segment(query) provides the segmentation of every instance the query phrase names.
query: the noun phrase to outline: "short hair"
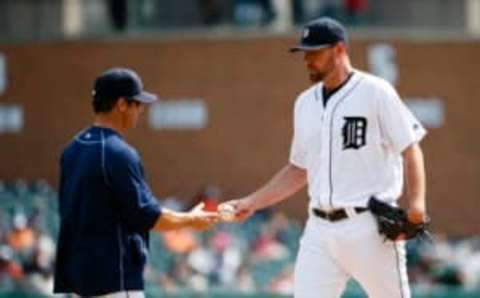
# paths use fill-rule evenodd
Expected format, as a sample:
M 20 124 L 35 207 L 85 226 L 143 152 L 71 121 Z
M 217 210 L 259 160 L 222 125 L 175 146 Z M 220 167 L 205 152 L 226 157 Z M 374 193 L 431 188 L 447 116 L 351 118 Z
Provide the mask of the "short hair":
M 94 113 L 107 113 L 111 111 L 119 99 L 119 97 L 113 98 L 102 98 L 94 97 L 92 104 L 94 111 Z
M 111 98 L 102 98 L 94 97 L 93 102 L 92 100 L 92 105 L 95 113 L 107 113 L 111 111 L 117 102 L 121 97 Z M 142 103 L 132 98 L 125 98 L 126 100 L 127 105 L 130 106 L 134 104 L 138 105 Z

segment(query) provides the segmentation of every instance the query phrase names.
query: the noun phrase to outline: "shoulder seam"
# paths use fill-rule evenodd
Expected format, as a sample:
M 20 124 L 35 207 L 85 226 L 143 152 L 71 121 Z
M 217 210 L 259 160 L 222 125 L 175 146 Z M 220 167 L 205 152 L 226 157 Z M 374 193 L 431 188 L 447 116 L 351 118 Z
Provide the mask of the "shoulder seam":
M 101 161 L 102 173 L 104 178 L 104 182 L 108 185 L 110 185 L 110 182 L 107 175 L 106 164 L 106 157 L 105 144 L 105 140 L 103 131 L 101 131 Z

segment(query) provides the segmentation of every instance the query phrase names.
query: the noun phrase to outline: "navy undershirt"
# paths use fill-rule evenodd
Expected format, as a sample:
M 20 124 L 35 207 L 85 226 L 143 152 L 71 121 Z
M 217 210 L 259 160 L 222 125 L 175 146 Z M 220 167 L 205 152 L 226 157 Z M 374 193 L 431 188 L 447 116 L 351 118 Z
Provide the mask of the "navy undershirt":
M 344 86 L 350 79 L 353 75 L 353 72 L 350 72 L 347 77 L 340 85 L 333 89 L 334 90 L 328 91 L 325 87 L 324 85 L 322 88 L 322 96 L 323 102 L 324 108 L 331 97 L 334 94 Z

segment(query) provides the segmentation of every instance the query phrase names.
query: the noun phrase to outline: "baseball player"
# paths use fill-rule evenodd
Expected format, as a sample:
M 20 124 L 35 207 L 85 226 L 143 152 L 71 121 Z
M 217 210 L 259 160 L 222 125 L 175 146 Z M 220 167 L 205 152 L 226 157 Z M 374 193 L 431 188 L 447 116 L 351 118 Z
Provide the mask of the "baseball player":
M 422 223 L 426 218 L 424 161 L 419 143 L 426 133 L 424 129 L 402 102 L 393 87 L 382 79 L 352 68 L 348 54 L 346 30 L 341 24 L 331 18 L 320 18 L 309 23 L 304 27 L 299 45 L 291 49 L 292 52 L 302 52 L 307 70 L 313 85 L 298 96 L 294 109 L 294 131 L 289 162 L 265 185 L 246 197 L 224 203 L 234 207 L 237 220 L 243 220 L 257 210 L 282 201 L 308 184 L 309 203 L 308 210 L 309 215 L 301 241 L 296 263 L 294 294 L 296 298 L 329 298 L 340 297 L 349 278 L 355 278 L 372 298 L 408 298 L 410 294 L 406 271 L 405 247 L 403 240 L 387 241 L 379 234 L 375 218 L 367 207 L 371 197 L 394 206 L 403 189 L 403 180 L 406 179 L 407 215 L 409 222 Z
M 207 229 L 218 220 L 218 214 L 202 211 L 200 206 L 187 213 L 175 212 L 161 207 L 151 192 L 144 178 L 144 172 L 141 159 L 136 150 L 124 141 L 124 136 L 136 123 L 145 105 L 155 101 L 156 95 L 144 91 L 140 77 L 133 70 L 122 68 L 114 68 L 106 71 L 97 78 L 94 85 L 93 97 L 94 121 L 93 125 L 79 133 L 68 145 L 61 155 L 61 171 L 59 195 L 60 230 L 57 248 L 54 282 L 54 293 L 72 293 L 85 297 L 120 298 L 142 298 L 144 286 L 143 273 L 147 256 L 149 230 L 162 231 L 190 227 L 199 230 Z

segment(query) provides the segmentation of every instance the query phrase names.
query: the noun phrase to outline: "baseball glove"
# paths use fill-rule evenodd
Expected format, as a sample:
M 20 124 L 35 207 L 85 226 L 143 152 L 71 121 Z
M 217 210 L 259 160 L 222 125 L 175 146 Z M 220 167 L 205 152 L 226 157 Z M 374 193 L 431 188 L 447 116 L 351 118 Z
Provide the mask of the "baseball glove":
M 376 219 L 378 226 L 379 233 L 385 236 L 385 240 L 389 239 L 393 241 L 400 239 L 399 237 L 406 240 L 417 237 L 431 239 L 427 231 L 427 227 L 431 220 L 428 217 L 423 223 L 413 223 L 408 220 L 407 213 L 403 209 L 390 205 L 375 198 L 371 198 L 368 204 L 368 207 Z

